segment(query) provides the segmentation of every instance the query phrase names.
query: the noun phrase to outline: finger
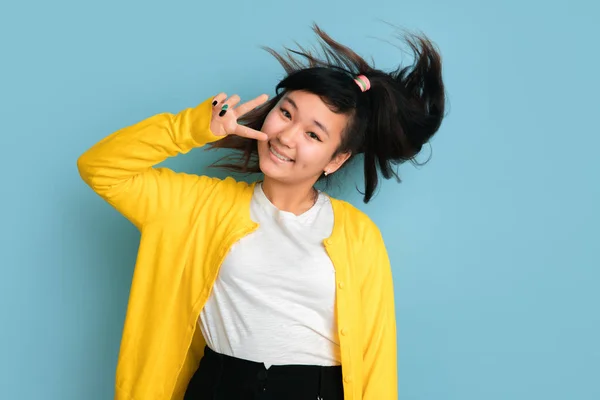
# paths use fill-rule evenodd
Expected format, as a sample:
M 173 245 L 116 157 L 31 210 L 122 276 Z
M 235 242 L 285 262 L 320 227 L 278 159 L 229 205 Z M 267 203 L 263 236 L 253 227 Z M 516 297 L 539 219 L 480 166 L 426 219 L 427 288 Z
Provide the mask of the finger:
M 236 94 L 232 96 L 225 101 L 225 104 L 228 104 L 229 108 L 230 109 L 234 108 L 241 100 L 240 96 Z
M 213 101 L 212 103 L 213 107 L 220 103 L 224 102 L 227 98 L 227 93 L 219 93 L 219 94 L 214 97 L 213 96 Z
M 267 94 L 263 94 L 247 102 L 240 105 L 236 108 L 236 112 L 238 116 L 238 118 L 253 110 L 254 109 L 267 101 L 269 97 Z
M 236 135 L 263 141 L 268 139 L 268 135 L 260 131 L 255 130 L 246 126 L 238 124 L 234 133 Z
M 223 117 L 226 114 L 227 110 L 232 108 L 239 103 L 241 99 L 238 95 L 234 95 L 227 99 L 221 106 L 221 110 L 219 113 L 219 117 Z

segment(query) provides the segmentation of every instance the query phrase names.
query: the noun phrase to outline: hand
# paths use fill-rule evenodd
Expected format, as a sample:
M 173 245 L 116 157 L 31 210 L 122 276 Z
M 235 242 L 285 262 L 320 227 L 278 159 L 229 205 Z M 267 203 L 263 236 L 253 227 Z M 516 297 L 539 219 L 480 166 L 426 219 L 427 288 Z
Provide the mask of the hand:
M 268 100 L 268 96 L 264 94 L 254 99 L 235 107 L 240 102 L 240 98 L 237 94 L 227 99 L 226 93 L 221 93 L 214 98 L 213 105 L 213 110 L 210 128 L 213 134 L 218 136 L 235 135 L 260 140 L 267 140 L 268 136 L 264 133 L 250 128 L 240 124 L 236 121 L 245 114 L 259 106 Z M 222 110 L 225 105 L 227 106 L 226 110 Z

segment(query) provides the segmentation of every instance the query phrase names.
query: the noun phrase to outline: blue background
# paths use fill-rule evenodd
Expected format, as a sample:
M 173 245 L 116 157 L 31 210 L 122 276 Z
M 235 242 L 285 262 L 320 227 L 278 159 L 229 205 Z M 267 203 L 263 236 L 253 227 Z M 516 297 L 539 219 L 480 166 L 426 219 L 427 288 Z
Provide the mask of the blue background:
M 403 166 L 403 183 L 386 182 L 371 205 L 363 205 L 349 175 L 332 193 L 350 201 L 368 213 L 382 229 L 394 268 L 397 302 L 400 400 L 600 400 L 600 163 L 596 154 L 600 146 L 599 111 L 599 7 L 590 1 L 398 1 L 325 1 L 279 2 L 266 0 L 215 2 L 187 1 L 13 2 L 0 5 L 0 135 L 2 146 L 0 261 L 0 399 L 100 400 L 112 398 L 115 367 L 138 240 L 137 230 L 93 193 L 79 178 L 75 159 L 91 145 L 116 129 L 163 111 L 177 112 L 221 91 L 246 97 L 271 92 L 283 72 L 275 60 L 259 47 L 315 43 L 309 24 L 315 21 L 336 38 L 387 69 L 411 60 L 386 41 L 393 38 L 394 30 L 379 20 L 427 33 L 442 49 L 449 103 L 447 120 L 420 160 L 432 158 L 424 167 Z M 178 170 L 203 173 L 216 155 L 198 150 L 165 163 Z

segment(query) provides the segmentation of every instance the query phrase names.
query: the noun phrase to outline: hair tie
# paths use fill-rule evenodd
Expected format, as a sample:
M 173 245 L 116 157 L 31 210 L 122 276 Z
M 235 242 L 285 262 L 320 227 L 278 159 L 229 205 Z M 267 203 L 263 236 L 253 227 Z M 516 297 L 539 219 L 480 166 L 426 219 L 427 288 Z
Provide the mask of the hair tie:
M 358 85 L 362 92 L 364 92 L 370 89 L 371 85 L 371 84 L 368 78 L 364 75 L 358 75 L 354 80 L 357 85 Z

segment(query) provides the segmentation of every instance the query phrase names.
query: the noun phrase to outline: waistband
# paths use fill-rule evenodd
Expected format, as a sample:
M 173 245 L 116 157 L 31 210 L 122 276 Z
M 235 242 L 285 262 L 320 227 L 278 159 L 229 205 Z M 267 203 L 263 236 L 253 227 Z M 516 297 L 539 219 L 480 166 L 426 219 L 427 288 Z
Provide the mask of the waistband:
M 204 353 L 205 361 L 218 370 L 219 381 L 224 376 L 230 375 L 247 374 L 255 377 L 260 382 L 265 382 L 274 379 L 284 379 L 293 376 L 296 382 L 304 382 L 303 385 L 314 386 L 317 393 L 316 399 L 323 399 L 323 393 L 331 391 L 331 386 L 342 387 L 342 366 L 295 365 L 297 364 L 279 365 L 273 365 L 267 368 L 264 363 L 246 360 L 215 352 L 210 347 L 206 346 Z

